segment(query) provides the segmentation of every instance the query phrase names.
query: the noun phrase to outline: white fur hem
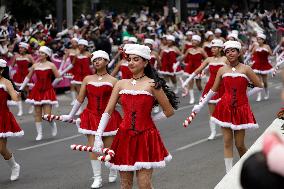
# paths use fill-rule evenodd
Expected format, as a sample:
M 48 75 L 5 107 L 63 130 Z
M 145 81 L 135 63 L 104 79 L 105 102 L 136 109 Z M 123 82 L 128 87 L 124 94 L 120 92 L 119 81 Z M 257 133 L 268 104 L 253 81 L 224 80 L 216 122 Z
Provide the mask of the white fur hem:
M 257 74 L 266 75 L 272 73 L 274 69 L 272 68 L 273 69 L 265 70 L 259 70 L 253 69 L 253 71 Z
M 166 162 L 169 162 L 172 158 L 173 157 L 169 154 L 168 156 L 164 158 L 165 159 L 159 162 L 136 162 L 133 166 L 131 165 L 116 165 L 112 163 L 108 162 L 105 163 L 105 165 L 111 169 L 113 169 L 121 171 L 134 171 L 142 169 L 162 168 L 166 166 Z
M 78 127 L 78 132 L 82 134 L 96 135 L 97 133 L 97 131 L 90 130 L 79 128 Z M 102 136 L 115 136 L 117 132 L 117 130 L 114 131 L 105 132 L 104 131 Z
M 158 73 L 164 75 L 168 75 L 173 76 L 174 74 L 174 72 L 170 72 L 162 71 L 158 71 Z
M 58 101 L 45 100 L 37 101 L 36 101 L 32 99 L 26 99 L 25 102 L 30 104 L 37 105 L 49 104 L 54 105 L 58 105 Z
M 82 83 L 82 81 L 79 81 L 73 80 L 69 83 L 74 84 L 76 84 L 81 85 Z
M 219 120 L 214 117 L 211 117 L 211 121 L 222 127 L 232 128 L 230 129 L 235 130 L 250 129 L 254 129 L 259 128 L 258 124 L 253 123 L 249 123 L 245 124 L 235 125 L 231 123 L 225 122 L 223 122 Z
M 0 133 L 0 138 L 15 137 L 20 137 L 24 135 L 24 131 L 20 131 L 20 132 L 13 133 L 13 132 Z

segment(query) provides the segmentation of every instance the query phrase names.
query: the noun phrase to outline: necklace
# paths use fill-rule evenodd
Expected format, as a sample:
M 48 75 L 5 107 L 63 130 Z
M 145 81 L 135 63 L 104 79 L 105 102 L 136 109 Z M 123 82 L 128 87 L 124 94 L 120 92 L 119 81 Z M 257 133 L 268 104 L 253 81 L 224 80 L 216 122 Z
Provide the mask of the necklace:
M 235 65 L 231 65 L 233 73 L 234 72 L 236 72 L 236 68 L 235 68 L 239 63 L 239 62 Z
M 137 78 L 132 77 L 134 78 L 132 78 L 133 80 L 132 79 L 131 83 L 133 86 L 137 84 L 137 80 L 139 80 L 143 78 L 144 76 L 145 78 L 145 74 Z
M 107 72 L 101 75 L 97 74 L 99 76 L 98 79 L 99 81 L 103 79 L 103 77 L 101 77 L 109 73 L 107 73 Z

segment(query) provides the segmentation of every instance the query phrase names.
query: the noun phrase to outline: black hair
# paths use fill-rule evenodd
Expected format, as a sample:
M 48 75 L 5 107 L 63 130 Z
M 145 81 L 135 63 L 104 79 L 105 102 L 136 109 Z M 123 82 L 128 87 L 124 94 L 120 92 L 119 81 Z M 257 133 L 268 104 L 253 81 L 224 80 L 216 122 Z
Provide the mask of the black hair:
M 241 184 L 243 188 L 244 189 L 269 189 L 267 188 L 279 189 L 283 188 L 284 184 L 284 177 L 270 171 L 264 154 L 261 152 L 257 152 L 253 154 L 244 162 L 241 172 Z
M 162 88 L 166 95 L 169 100 L 170 103 L 174 109 L 178 109 L 178 105 L 179 103 L 178 98 L 174 92 L 167 86 L 166 81 L 162 78 L 159 77 L 158 72 L 154 69 L 150 63 L 147 63 L 147 64 L 144 70 L 144 74 L 148 77 L 154 80 L 155 82 L 155 88 L 158 89 Z M 157 100 L 154 105 L 158 105 L 158 104 Z M 146 59 L 143 60 L 147 61 Z
M 13 81 L 11 79 L 9 73 L 9 68 L 7 65 L 6 67 L 2 68 L 4 67 L 0 67 L 0 70 L 4 70 L 3 71 L 0 75 L 4 78 L 8 80 L 12 83 L 13 88 L 18 92 L 19 92 L 18 88 L 17 87 Z M 12 97 L 9 97 L 9 101 L 11 98 Z

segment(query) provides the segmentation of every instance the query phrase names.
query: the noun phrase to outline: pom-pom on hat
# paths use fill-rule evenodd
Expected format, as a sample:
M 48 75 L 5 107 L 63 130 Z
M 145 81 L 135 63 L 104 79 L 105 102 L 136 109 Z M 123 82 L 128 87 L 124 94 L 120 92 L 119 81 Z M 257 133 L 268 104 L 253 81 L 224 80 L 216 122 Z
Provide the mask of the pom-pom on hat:
M 145 59 L 150 60 L 151 58 L 151 51 L 149 47 L 144 45 L 134 44 L 130 44 L 126 46 L 125 51 L 126 54 L 130 54 L 137 55 Z
M 103 58 L 109 61 L 110 61 L 110 59 L 108 53 L 104 51 L 100 50 L 96 51 L 95 50 L 92 54 L 91 62 L 92 60 L 92 62 L 97 58 Z

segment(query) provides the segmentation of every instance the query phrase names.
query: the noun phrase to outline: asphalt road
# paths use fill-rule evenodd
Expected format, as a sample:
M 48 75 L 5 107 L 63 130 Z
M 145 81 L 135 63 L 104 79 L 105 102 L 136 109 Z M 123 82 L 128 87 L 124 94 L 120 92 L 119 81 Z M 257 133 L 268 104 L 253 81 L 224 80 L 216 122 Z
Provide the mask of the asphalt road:
M 92 174 L 90 162 L 87 153 L 73 151 L 69 148 L 71 144 L 86 144 L 86 138 L 78 133 L 75 125 L 64 123 L 58 123 L 58 135 L 54 138 L 51 137 L 50 128 L 47 122 L 44 123 L 44 139 L 39 142 L 35 142 L 36 132 L 33 120 L 33 116 L 25 114 L 24 116 L 17 119 L 25 133 L 24 137 L 9 139 L 9 147 L 15 154 L 16 160 L 21 164 L 21 172 L 20 179 L 14 183 L 9 180 L 10 170 L 3 159 L 0 162 L 0 189 L 66 189 L 89 188 L 92 183 Z M 163 169 L 156 169 L 153 176 L 154 189 L 212 189 L 221 179 L 225 173 L 225 169 L 223 159 L 223 145 L 222 138 L 220 134 L 215 141 L 206 141 L 209 134 L 208 117 L 207 110 L 203 109 L 191 125 L 187 128 L 183 128 L 182 122 L 186 116 L 190 113 L 192 106 L 188 104 L 189 98 L 181 98 L 180 109 L 176 111 L 174 116 L 166 120 L 159 121 L 157 125 L 166 146 L 173 156 L 173 160 Z M 270 79 L 270 90 L 271 98 L 267 101 L 255 102 L 255 97 L 250 98 L 253 111 L 260 126 L 260 129 L 248 131 L 246 137 L 246 143 L 248 147 L 254 142 L 271 122 L 275 119 L 275 115 L 281 106 L 280 97 L 281 86 L 279 78 Z M 60 108 L 55 109 L 54 114 L 63 114 L 69 112 L 71 99 L 70 94 L 59 96 Z M 107 182 L 108 170 L 103 167 L 103 180 L 104 188 L 108 189 L 119 188 L 118 182 L 111 184 Z M 238 159 L 237 154 L 235 150 L 235 163 Z M 11 108 L 15 114 L 15 108 Z M 26 111 L 29 106 L 25 106 Z

